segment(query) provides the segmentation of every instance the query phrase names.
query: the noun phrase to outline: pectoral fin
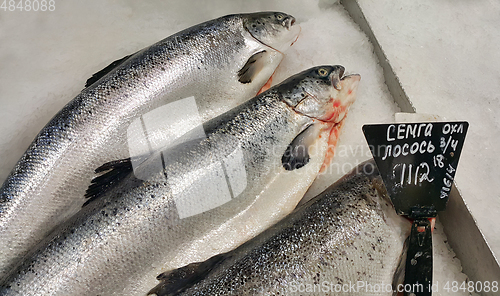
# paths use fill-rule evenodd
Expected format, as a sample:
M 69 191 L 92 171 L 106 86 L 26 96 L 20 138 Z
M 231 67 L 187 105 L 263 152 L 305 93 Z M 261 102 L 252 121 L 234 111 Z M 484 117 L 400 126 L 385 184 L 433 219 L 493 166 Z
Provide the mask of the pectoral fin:
M 192 263 L 186 266 L 160 274 L 157 278 L 160 282 L 157 286 L 148 292 L 148 295 L 167 296 L 174 296 L 179 294 L 202 280 L 213 270 L 218 267 L 221 263 L 229 258 L 229 253 L 223 253 L 210 258 L 203 262 Z
M 313 145 L 319 134 L 319 129 L 317 129 L 314 124 L 310 125 L 294 138 L 294 140 L 289 144 L 282 157 L 282 164 L 285 169 L 289 171 L 293 170 L 298 169 L 304 166 L 309 162 L 310 158 L 309 151 L 309 147 Z
M 238 81 L 245 84 L 252 82 L 259 72 L 264 68 L 266 59 L 265 56 L 269 54 L 265 50 L 255 54 L 250 57 L 246 63 L 238 72 L 238 77 L 239 77 Z

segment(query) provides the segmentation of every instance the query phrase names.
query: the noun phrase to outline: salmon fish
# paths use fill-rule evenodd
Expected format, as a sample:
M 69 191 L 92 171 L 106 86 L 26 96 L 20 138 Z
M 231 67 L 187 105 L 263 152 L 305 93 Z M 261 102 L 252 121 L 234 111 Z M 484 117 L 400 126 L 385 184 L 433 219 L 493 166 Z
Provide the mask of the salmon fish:
M 229 15 L 188 28 L 136 53 L 114 62 L 88 80 L 85 89 L 71 101 L 43 128 L 7 178 L 0 189 L 0 277 L 12 268 L 13 264 L 57 225 L 78 211 L 85 201 L 84 194 L 94 175 L 94 169 L 105 162 L 129 157 L 135 146 L 128 142 L 128 129 L 134 120 L 149 111 L 184 98 L 193 97 L 196 104 L 197 114 L 185 113 L 182 120 L 190 122 L 193 116 L 199 116 L 202 122 L 219 115 L 253 97 L 270 78 L 283 57 L 283 53 L 296 39 L 300 30 L 292 16 L 278 12 L 262 12 L 249 14 Z
M 320 194 L 300 206 L 291 214 L 258 236 L 233 251 L 215 256 L 203 262 L 190 264 L 182 268 L 161 274 L 158 279 L 162 282 L 149 292 L 157 296 L 174 295 L 240 295 L 392 295 L 402 281 L 405 259 L 405 241 L 409 234 L 411 225 L 408 220 L 397 215 L 373 161 L 369 161 L 364 163 Z
M 92 200 L 78 213 L 59 228 L 1 283 L 0 295 L 144 295 L 155 284 L 158 273 L 180 267 L 186 264 L 207 259 L 216 254 L 229 251 L 258 234 L 293 210 L 318 173 L 325 160 L 331 131 L 339 122 L 329 120 L 336 101 L 346 107 L 353 103 L 355 90 L 360 79 L 358 75 L 344 76 L 343 66 L 320 66 L 301 72 L 243 104 L 204 124 L 205 138 L 187 141 L 162 152 L 162 168 L 149 176 L 146 180 L 137 178 L 128 161 L 116 161 L 106 165 L 107 170 L 94 185 L 106 192 Z M 108 183 L 123 170 L 131 172 L 115 186 Z M 146 161 L 138 169 L 144 166 L 150 171 L 152 167 Z M 296 146 L 304 146 L 303 153 L 297 153 Z

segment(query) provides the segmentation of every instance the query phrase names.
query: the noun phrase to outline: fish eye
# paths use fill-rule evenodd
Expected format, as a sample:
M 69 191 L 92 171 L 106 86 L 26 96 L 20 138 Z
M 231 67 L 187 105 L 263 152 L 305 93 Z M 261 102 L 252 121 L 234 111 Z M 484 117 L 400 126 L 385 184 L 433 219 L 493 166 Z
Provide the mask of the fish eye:
M 322 77 L 324 77 L 328 75 L 328 71 L 326 69 L 322 68 L 321 67 L 318 71 L 318 74 Z
M 277 14 L 276 17 L 278 21 L 280 21 L 284 19 L 284 16 L 280 14 Z

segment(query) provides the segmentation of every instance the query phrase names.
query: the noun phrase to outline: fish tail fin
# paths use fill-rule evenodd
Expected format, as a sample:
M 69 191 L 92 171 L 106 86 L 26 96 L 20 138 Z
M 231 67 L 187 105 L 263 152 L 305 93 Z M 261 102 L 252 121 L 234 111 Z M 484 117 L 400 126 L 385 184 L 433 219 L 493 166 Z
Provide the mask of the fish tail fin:
M 117 183 L 128 175 L 133 171 L 132 163 L 130 157 L 125 159 L 117 160 L 106 163 L 102 165 L 95 170 L 95 173 L 100 173 L 105 172 L 105 173 L 95 178 L 91 181 L 91 185 L 87 189 L 85 195 L 87 199 L 83 206 L 88 204 L 101 196 L 111 188 L 113 188 Z
M 157 278 L 160 282 L 157 286 L 150 290 L 147 295 L 166 296 L 176 296 L 201 281 L 213 270 L 228 258 L 228 253 L 224 253 L 212 257 L 203 262 L 192 263 L 183 267 L 163 273 L 157 276 Z

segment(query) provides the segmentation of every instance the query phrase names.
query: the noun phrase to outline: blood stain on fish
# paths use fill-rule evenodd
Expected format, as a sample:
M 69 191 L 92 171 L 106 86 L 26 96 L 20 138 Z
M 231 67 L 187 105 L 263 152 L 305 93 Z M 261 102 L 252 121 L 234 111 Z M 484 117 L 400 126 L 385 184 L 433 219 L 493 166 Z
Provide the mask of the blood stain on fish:
M 324 161 L 320 169 L 319 173 L 323 173 L 330 164 L 332 160 L 335 153 L 335 149 L 339 138 L 340 132 L 342 128 L 345 121 L 345 115 L 344 117 L 341 121 L 331 128 L 328 143 L 328 148 L 326 152 Z
M 258 92 L 257 95 L 261 94 L 263 92 L 268 90 L 271 86 L 274 74 L 275 73 L 273 73 L 267 82 L 262 87 Z

